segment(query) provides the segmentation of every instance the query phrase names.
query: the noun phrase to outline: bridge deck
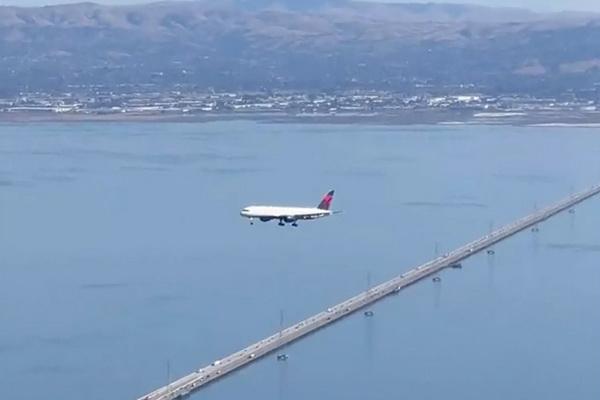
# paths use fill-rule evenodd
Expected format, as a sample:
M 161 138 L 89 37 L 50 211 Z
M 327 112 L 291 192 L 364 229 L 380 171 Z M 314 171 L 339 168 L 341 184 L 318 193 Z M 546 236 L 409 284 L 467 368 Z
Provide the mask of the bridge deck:
M 293 325 L 209 365 L 204 367 L 141 397 L 137 400 L 166 400 L 184 396 L 280 348 L 285 345 L 311 333 L 385 297 L 438 272 L 522 231 L 539 223 L 600 193 L 600 185 L 597 185 L 498 229 L 485 236 L 464 245 L 444 255 L 416 267 L 401 275 L 357 295 Z

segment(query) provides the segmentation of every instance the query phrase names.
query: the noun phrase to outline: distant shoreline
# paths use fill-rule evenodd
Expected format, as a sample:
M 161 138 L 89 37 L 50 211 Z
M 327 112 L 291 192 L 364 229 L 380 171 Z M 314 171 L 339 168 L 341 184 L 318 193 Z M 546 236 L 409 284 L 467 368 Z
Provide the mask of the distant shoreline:
M 600 127 L 600 112 L 574 112 L 568 111 L 546 112 L 487 112 L 468 110 L 408 110 L 394 113 L 358 113 L 312 114 L 264 113 L 257 112 L 247 113 L 192 114 L 93 114 L 22 112 L 0 113 L 0 124 L 33 123 L 81 123 L 86 122 L 103 123 L 205 123 L 223 121 L 235 121 L 244 120 L 268 123 L 368 124 L 383 125 L 504 125 L 543 127 Z

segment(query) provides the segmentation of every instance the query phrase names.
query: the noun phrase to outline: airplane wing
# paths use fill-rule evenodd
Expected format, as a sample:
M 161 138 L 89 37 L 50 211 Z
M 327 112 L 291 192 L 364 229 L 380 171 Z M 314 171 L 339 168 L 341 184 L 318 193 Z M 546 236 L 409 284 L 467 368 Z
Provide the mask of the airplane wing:
M 337 210 L 335 211 L 320 212 L 308 213 L 303 213 L 295 215 L 286 216 L 286 218 L 297 220 L 306 220 L 315 219 L 329 215 L 339 214 L 343 212 L 341 210 Z
M 304 213 L 300 214 L 287 216 L 284 218 L 291 220 L 307 220 L 319 218 L 323 216 L 329 214 L 327 213 Z

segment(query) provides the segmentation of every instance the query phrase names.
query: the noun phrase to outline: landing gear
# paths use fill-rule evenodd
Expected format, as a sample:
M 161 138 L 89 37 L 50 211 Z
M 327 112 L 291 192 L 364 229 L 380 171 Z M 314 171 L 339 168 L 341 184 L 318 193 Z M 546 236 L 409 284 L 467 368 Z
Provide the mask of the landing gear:
M 294 227 L 298 227 L 297 220 L 294 219 L 289 217 L 281 217 L 283 218 L 279 218 L 279 222 L 278 225 L 281 226 L 285 226 L 286 224 L 290 224 Z
M 253 218 L 248 219 L 250 220 L 250 225 L 254 225 L 254 221 Z

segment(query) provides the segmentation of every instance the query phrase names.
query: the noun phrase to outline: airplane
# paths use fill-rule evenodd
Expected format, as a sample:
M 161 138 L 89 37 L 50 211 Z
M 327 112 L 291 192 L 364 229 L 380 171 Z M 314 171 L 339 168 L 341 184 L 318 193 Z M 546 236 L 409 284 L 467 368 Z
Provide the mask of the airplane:
M 253 225 L 255 217 L 264 223 L 273 220 L 279 220 L 278 226 L 283 226 L 288 223 L 295 227 L 298 227 L 297 220 L 311 220 L 329 216 L 333 214 L 339 213 L 339 211 L 331 211 L 330 207 L 333 200 L 334 190 L 330 190 L 323 198 L 316 208 L 310 207 L 265 206 L 249 206 L 242 209 L 239 215 L 250 219 L 250 224 Z

